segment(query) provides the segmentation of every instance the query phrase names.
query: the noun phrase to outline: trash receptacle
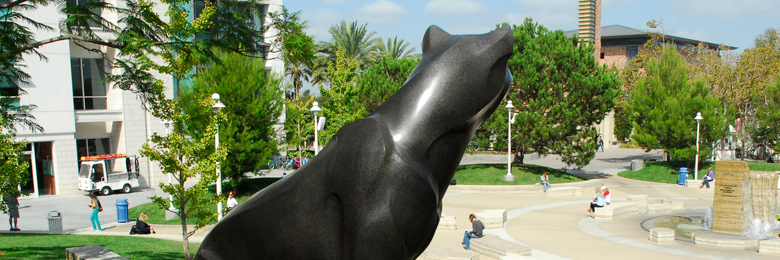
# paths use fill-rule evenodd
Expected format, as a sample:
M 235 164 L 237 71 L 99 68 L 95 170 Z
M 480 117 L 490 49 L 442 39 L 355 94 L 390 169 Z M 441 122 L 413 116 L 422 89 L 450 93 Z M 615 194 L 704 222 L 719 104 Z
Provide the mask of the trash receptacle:
M 129 222 L 128 211 L 128 204 L 129 206 L 127 199 L 121 198 L 120 198 L 116 200 L 117 214 L 117 222 L 122 223 L 124 223 Z
M 48 223 L 49 231 L 53 232 L 54 231 L 62 231 L 62 218 L 60 212 L 56 211 L 50 211 L 48 214 Z
M 687 167 L 680 167 L 679 170 L 678 184 L 681 185 L 686 185 L 686 182 L 688 178 L 688 175 L 689 171 Z

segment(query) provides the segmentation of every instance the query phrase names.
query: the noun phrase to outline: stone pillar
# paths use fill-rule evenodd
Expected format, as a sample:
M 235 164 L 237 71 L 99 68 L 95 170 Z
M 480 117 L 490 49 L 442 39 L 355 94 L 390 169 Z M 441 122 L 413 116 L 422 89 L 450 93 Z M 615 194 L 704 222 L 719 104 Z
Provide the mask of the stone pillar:
M 778 174 L 773 172 L 750 171 L 746 162 L 736 161 L 717 161 L 716 166 L 717 172 L 715 178 L 717 179 L 713 204 L 713 232 L 734 235 L 743 235 L 750 229 L 753 222 L 764 223 L 775 221 L 774 217 L 777 207 L 777 186 Z

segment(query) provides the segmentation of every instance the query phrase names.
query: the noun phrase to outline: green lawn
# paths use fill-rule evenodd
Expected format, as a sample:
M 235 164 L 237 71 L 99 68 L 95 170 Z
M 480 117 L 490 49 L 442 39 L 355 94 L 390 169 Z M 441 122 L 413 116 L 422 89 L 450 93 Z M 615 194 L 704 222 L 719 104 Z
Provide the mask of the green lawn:
M 100 245 L 126 258 L 136 260 L 180 259 L 184 257 L 183 253 L 182 242 L 171 241 L 145 237 L 108 236 L 92 235 L 46 235 L 24 234 L 2 234 L 0 238 L 0 259 L 66 259 L 65 248 L 95 245 Z M 190 250 L 194 256 L 200 244 L 190 243 Z
M 226 193 L 231 190 L 235 189 L 237 192 L 237 199 L 239 204 L 246 200 L 256 192 L 281 179 L 279 178 L 256 178 L 242 180 L 237 183 L 229 182 L 223 184 L 223 193 Z M 129 208 L 128 212 L 130 221 L 134 221 L 143 211 L 149 216 L 148 223 L 153 224 L 161 224 L 180 225 L 181 223 L 180 219 L 176 218 L 171 220 L 165 220 L 165 211 L 153 203 L 148 203 Z M 216 193 L 216 189 L 214 185 L 210 185 L 210 193 Z M 216 205 L 211 205 L 212 211 L 216 212 Z M 188 219 L 188 223 L 195 223 L 195 219 Z M 223 208 L 225 205 L 223 202 Z
M 660 161 L 656 162 L 645 162 L 643 168 L 637 172 L 629 171 L 620 172 L 618 175 L 623 177 L 642 180 L 666 183 L 677 183 L 678 179 L 678 169 L 681 167 L 688 167 L 690 166 L 683 162 L 671 162 Z M 762 162 L 748 162 L 749 169 L 756 171 L 780 171 L 780 164 L 773 164 Z M 700 164 L 699 173 L 699 180 L 707 173 L 707 169 L 711 167 L 715 172 L 715 179 L 717 179 L 717 169 L 714 162 L 704 162 Z M 694 168 L 689 169 L 688 179 L 694 179 Z
M 515 176 L 515 180 L 511 182 L 507 182 L 503 179 L 507 172 L 507 164 L 476 164 L 474 165 L 465 165 L 459 166 L 454 177 L 458 184 L 473 185 L 525 185 L 539 183 L 541 174 L 546 171 L 549 176 L 550 184 L 582 181 L 586 179 L 572 175 L 556 169 L 542 166 L 525 164 L 521 165 L 513 165 L 511 173 Z

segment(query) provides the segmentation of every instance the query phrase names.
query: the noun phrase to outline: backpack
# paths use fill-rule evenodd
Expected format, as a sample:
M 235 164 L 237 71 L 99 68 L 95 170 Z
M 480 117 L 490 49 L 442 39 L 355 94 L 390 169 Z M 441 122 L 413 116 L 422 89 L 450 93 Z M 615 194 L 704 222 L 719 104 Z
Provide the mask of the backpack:
M 96 199 L 99 209 L 99 212 L 102 212 L 103 210 L 103 209 L 102 205 L 98 199 Z

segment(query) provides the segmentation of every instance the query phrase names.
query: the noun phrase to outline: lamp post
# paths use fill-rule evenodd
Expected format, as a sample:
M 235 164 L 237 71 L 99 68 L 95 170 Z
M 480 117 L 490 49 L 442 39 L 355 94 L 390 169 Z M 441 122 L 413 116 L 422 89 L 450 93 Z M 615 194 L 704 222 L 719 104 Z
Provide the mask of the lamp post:
M 220 95 L 217 93 L 212 93 L 212 100 L 214 101 L 214 105 L 212 107 L 214 114 L 218 114 L 222 108 L 226 107 L 220 100 Z M 219 162 L 217 162 L 216 171 L 218 177 L 217 180 L 217 184 L 216 188 L 217 196 L 220 196 L 222 192 L 221 170 Z M 217 121 L 217 131 L 215 135 L 215 153 L 219 148 L 219 125 Z M 221 221 L 222 217 L 222 203 L 221 198 L 217 205 L 218 215 L 218 221 Z
M 508 164 L 507 175 L 504 176 L 504 180 L 507 181 L 513 181 L 514 177 L 511 173 L 512 152 L 511 143 L 511 125 L 512 111 L 515 107 L 513 105 L 511 100 L 509 100 L 505 108 L 507 109 L 508 113 L 508 147 L 507 156 Z
M 695 167 L 695 172 L 694 179 L 698 181 L 698 162 L 699 156 L 698 158 L 699 144 L 699 138 L 700 122 L 703 118 L 701 114 L 701 112 L 697 112 L 697 113 L 694 119 L 695 119 L 697 123 L 696 142 L 696 148 Z
M 320 107 L 318 106 L 318 102 L 314 101 L 313 104 L 312 108 L 309 110 L 313 113 L 314 117 L 314 126 L 315 136 L 314 145 L 315 151 L 314 149 L 315 156 L 317 155 L 319 150 L 318 135 L 318 123 L 317 114 L 322 111 Z
M 166 138 L 169 136 L 170 132 L 170 127 L 172 123 L 172 121 L 170 120 L 163 120 L 162 122 L 166 130 Z M 169 194 L 169 201 L 170 205 L 168 210 L 172 212 L 176 210 L 172 202 L 173 198 L 172 199 L 172 194 Z M 171 185 L 172 181 L 172 174 L 167 174 L 168 176 L 168 184 Z

